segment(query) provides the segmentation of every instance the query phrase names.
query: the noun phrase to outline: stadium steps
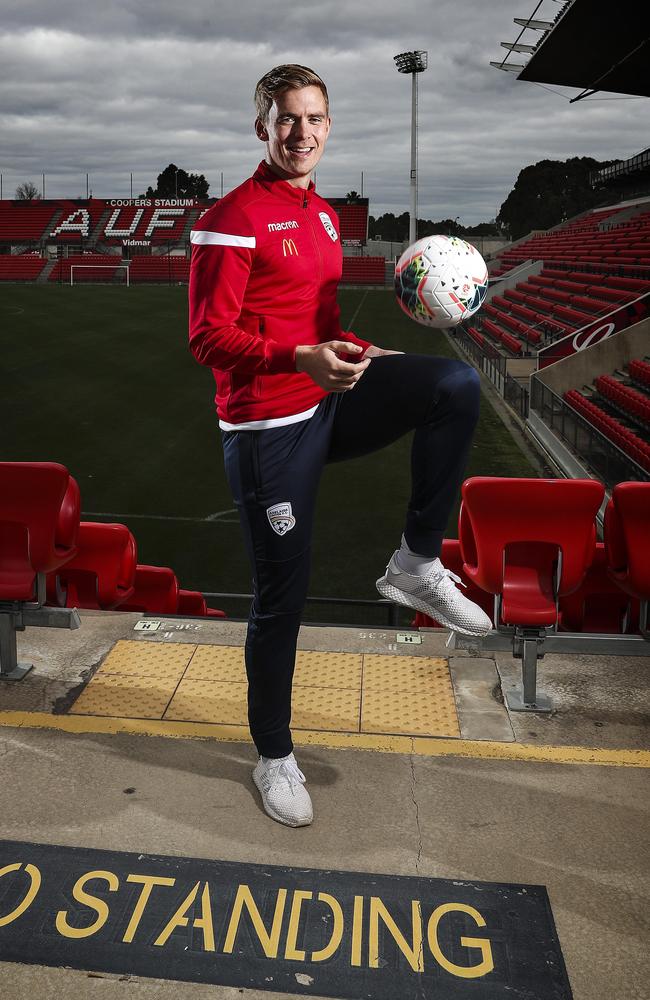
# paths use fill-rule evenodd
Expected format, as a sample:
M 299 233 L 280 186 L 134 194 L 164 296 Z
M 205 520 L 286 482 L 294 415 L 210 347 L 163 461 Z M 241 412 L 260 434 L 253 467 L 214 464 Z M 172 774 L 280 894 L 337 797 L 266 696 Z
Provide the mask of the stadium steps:
M 95 249 L 98 243 L 100 235 L 104 232 L 104 228 L 110 216 L 112 209 L 107 206 L 91 232 L 87 244 L 87 248 Z
M 51 258 L 45 266 L 37 278 L 35 283 L 47 283 L 51 274 L 55 267 L 57 263 L 57 258 Z
M 182 244 L 187 244 L 190 240 L 190 233 L 195 223 L 203 210 L 202 208 L 198 207 L 190 210 L 187 214 L 186 222 L 179 242 Z
M 65 214 L 63 207 L 57 207 L 54 212 L 49 222 L 41 235 L 41 241 L 48 243 L 52 238 L 50 234 L 63 219 Z

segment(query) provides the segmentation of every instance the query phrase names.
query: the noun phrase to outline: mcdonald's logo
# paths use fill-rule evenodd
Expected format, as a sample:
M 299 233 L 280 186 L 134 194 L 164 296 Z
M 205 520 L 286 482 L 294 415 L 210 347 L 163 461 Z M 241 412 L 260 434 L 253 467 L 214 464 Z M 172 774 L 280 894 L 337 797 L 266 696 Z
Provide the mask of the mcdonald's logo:
M 299 256 L 295 243 L 292 239 L 288 239 L 285 238 L 282 245 L 283 249 L 283 256 Z

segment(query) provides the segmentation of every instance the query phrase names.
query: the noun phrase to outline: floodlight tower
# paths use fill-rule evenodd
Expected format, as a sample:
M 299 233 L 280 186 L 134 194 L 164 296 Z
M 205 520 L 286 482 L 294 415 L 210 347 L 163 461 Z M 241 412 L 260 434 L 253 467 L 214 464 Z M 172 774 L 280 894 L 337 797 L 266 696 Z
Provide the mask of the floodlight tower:
M 394 57 L 398 72 L 412 75 L 411 149 L 410 200 L 409 245 L 416 240 L 417 216 L 417 74 L 424 71 L 427 67 L 428 61 L 428 51 L 417 50 L 404 52 Z

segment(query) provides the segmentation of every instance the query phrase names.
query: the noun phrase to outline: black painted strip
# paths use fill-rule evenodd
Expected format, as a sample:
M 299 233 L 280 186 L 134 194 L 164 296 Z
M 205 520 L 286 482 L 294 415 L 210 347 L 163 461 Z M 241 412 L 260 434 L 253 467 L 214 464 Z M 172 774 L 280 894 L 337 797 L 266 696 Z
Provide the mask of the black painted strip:
M 545 887 L 302 869 L 0 841 L 0 960 L 261 989 L 297 994 L 376 1000 L 467 1000 L 571 1000 L 572 995 Z

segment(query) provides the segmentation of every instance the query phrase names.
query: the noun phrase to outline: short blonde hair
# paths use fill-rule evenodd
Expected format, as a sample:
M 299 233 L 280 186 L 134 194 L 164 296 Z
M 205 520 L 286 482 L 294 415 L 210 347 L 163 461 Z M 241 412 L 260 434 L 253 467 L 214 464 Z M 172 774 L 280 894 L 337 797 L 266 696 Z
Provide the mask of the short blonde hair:
M 322 79 L 313 71 L 307 67 L 297 64 L 284 64 L 274 68 L 266 73 L 256 85 L 254 99 L 258 119 L 263 123 L 267 123 L 271 107 L 276 96 L 287 89 L 299 89 L 310 86 L 315 86 L 319 88 L 324 96 L 327 113 L 329 117 L 329 102 L 327 89 Z

